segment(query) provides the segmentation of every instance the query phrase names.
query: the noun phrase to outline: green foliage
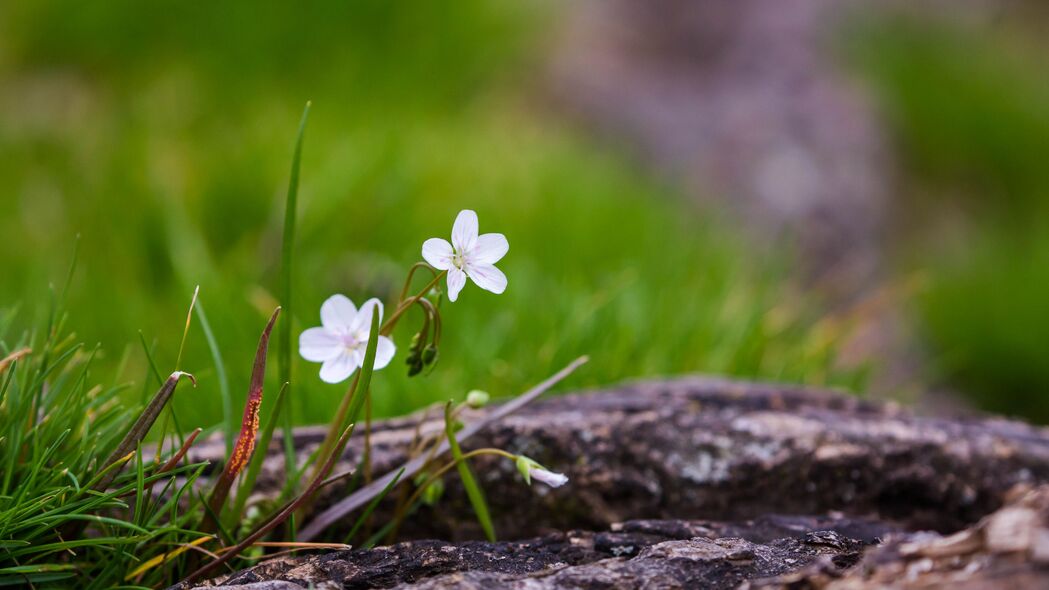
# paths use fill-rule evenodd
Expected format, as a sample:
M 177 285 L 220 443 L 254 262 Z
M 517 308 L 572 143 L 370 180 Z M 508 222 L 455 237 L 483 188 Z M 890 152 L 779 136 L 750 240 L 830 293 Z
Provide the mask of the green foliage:
M 163 473 L 163 463 L 144 458 L 141 449 L 108 466 L 103 460 L 116 450 L 136 416 L 119 403 L 120 392 L 128 387 L 93 385 L 94 350 L 87 351 L 62 334 L 60 321 L 44 332 L 11 337 L 9 313 L 0 328 L 0 359 L 26 348 L 34 351 L 4 365 L 0 372 L 0 530 L 0 585 L 53 584 L 86 588 L 105 588 L 128 583 L 156 586 L 168 580 L 169 562 L 126 581 L 127 575 L 144 563 L 200 536 L 190 530 L 197 515 L 184 507 L 194 503 L 190 490 L 205 465 L 201 464 L 176 466 Z M 90 536 L 76 533 L 90 525 Z M 108 487 L 100 483 L 112 479 Z
M 982 407 L 993 411 L 1022 416 L 1045 423 L 1049 422 L 1049 335 L 1049 226 L 1024 237 L 983 232 L 972 237 L 964 256 L 936 270 L 930 289 L 920 302 L 927 333 L 939 352 L 939 370 L 972 397 Z
M 965 205 L 1008 222 L 1049 210 L 1049 169 L 1043 156 L 1049 152 L 1049 77 L 1044 76 L 1043 46 L 1019 43 L 1023 32 L 1007 25 L 997 34 L 899 18 L 872 25 L 865 35 L 854 38 L 854 56 L 875 85 L 875 89 L 898 134 L 908 169 L 922 180 L 953 189 L 948 193 L 968 200 Z
M 1015 22 L 1005 22 L 994 32 L 971 30 L 895 18 L 870 27 L 865 35 L 854 36 L 853 56 L 875 86 L 904 150 L 906 167 L 913 185 L 903 208 L 914 232 L 901 243 L 908 245 L 902 257 L 905 267 L 921 270 L 928 278 L 928 287 L 918 300 L 917 310 L 925 336 L 933 349 L 938 377 L 969 396 L 983 408 L 1049 423 L 1049 338 L 1049 195 L 1049 79 L 1044 74 L 1045 41 L 1031 40 Z
M 83 233 L 83 270 L 70 294 L 71 328 L 114 349 L 137 336 L 166 334 L 198 283 L 222 362 L 245 367 L 255 347 L 253 330 L 278 303 L 283 204 L 292 136 L 304 101 L 313 98 L 308 148 L 303 152 L 295 253 L 295 309 L 285 320 L 297 330 L 317 324 L 319 305 L 337 291 L 359 302 L 367 297 L 396 298 L 405 266 L 419 260 L 422 240 L 446 233 L 458 210 L 477 209 L 483 230 L 506 233 L 511 249 L 501 266 L 511 281 L 504 296 L 467 288 L 460 303 L 444 306 L 443 315 L 457 327 L 442 340 L 440 366 L 416 385 L 392 365 L 374 394 L 374 415 L 387 417 L 477 386 L 503 397 L 582 353 L 594 353 L 582 386 L 647 375 L 700 371 L 818 383 L 853 384 L 833 369 L 833 354 L 808 332 L 812 313 L 789 292 L 786 256 L 748 249 L 723 221 L 691 206 L 628 164 L 628 160 L 544 119 L 518 101 L 546 18 L 539 5 L 472 0 L 465 2 L 423 2 L 407 12 L 390 2 L 309 3 L 281 8 L 234 2 L 217 8 L 178 3 L 106 3 L 69 10 L 63 2 L 5 3 L 0 9 L 0 78 L 7 93 L 45 96 L 0 110 L 1 234 L 21 247 L 0 250 L 0 298 L 10 302 L 30 298 L 60 270 L 50 261 L 65 258 L 73 234 Z M 299 423 L 325 422 L 345 390 L 316 380 L 317 366 L 293 357 L 292 413 Z M 192 331 L 182 364 L 211 392 L 222 382 L 203 332 Z M 218 424 L 223 406 L 178 400 L 174 403 L 182 427 Z M 420 312 L 413 310 L 392 337 L 405 353 Z M 234 409 L 243 402 L 247 375 L 231 370 L 228 378 Z M 172 364 L 176 342 L 161 338 L 155 354 L 159 366 Z M 144 371 L 142 355 L 132 354 L 129 368 Z

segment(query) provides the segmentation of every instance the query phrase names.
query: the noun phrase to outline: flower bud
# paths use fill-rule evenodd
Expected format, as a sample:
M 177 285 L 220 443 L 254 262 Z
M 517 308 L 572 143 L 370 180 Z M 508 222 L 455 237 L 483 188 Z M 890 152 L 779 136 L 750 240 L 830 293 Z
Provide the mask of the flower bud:
M 547 470 L 535 461 L 523 455 L 519 455 L 515 463 L 518 470 L 528 485 L 531 485 L 532 478 L 554 488 L 559 487 L 568 482 L 568 478 L 565 475 Z
M 469 407 L 476 409 L 484 407 L 490 401 L 490 395 L 486 392 L 479 390 L 471 390 L 466 397 L 466 402 Z
M 443 494 L 445 489 L 444 483 L 442 479 L 437 479 L 427 486 L 422 493 L 421 499 L 427 506 L 434 506 L 439 501 Z
M 537 466 L 534 466 L 530 471 L 531 477 L 554 488 L 559 487 L 568 482 L 568 477 L 563 474 L 553 472 Z
M 435 361 L 437 354 L 437 348 L 431 343 L 424 348 L 422 352 L 422 360 L 425 365 L 430 365 Z

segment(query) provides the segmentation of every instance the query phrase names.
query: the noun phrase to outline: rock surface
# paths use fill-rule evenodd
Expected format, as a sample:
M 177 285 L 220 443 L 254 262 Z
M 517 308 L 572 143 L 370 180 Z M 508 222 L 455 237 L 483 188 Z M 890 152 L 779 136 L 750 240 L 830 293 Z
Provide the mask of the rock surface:
M 509 461 L 479 459 L 473 466 L 488 496 L 500 538 L 528 540 L 483 544 L 461 489 L 451 477 L 438 510 L 423 507 L 402 531 L 401 538 L 417 540 L 371 550 L 279 559 L 220 581 L 229 585 L 267 582 L 267 588 L 307 587 L 503 587 L 820 587 L 865 588 L 905 581 L 928 588 L 953 575 L 980 587 L 996 576 L 1049 582 L 1039 563 L 1046 558 L 1048 492 L 1037 485 L 1049 482 L 1049 430 L 1006 420 L 921 417 L 899 408 L 824 391 L 707 379 L 687 379 L 640 383 L 537 402 L 470 439 L 465 448 L 494 446 L 525 454 L 571 477 L 570 485 L 557 489 L 524 486 Z M 380 473 L 400 465 L 417 420 L 401 419 L 375 425 L 373 464 Z M 297 432 L 297 444 L 307 453 L 319 438 L 315 430 Z M 322 510 L 345 494 L 330 488 L 315 508 Z M 352 441 L 344 466 L 355 465 L 362 442 Z M 331 539 L 342 540 L 352 516 L 330 530 Z M 279 482 L 279 456 L 266 466 L 270 477 Z M 884 541 L 857 566 L 864 546 Z M 196 458 L 222 454 L 205 444 Z M 439 424 L 426 422 L 422 432 L 435 430 Z M 380 519 L 392 508 L 379 506 Z
M 771 518 L 736 524 L 695 521 L 630 521 L 603 533 L 577 531 L 558 533 L 524 541 L 491 543 L 473 541 L 455 544 L 438 541 L 413 541 L 366 551 L 343 551 L 300 559 L 277 559 L 217 581 L 218 587 L 235 588 L 335 588 L 413 587 L 420 588 L 473 587 L 504 588 L 569 587 L 632 587 L 645 584 L 651 587 L 689 587 L 734 588 L 744 581 L 772 578 L 808 565 L 837 572 L 857 562 L 861 549 L 888 531 L 883 525 L 845 519 Z

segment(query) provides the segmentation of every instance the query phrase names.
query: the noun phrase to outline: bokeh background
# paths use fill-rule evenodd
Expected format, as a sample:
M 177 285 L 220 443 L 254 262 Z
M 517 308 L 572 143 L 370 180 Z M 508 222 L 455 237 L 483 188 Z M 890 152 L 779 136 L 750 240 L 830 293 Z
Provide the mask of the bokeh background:
M 508 292 L 498 297 L 469 286 L 456 304 L 443 306 L 446 329 L 439 366 L 426 377 L 407 379 L 400 356 L 373 386 L 378 415 L 398 414 L 481 387 L 497 396 L 515 394 L 581 353 L 594 359 L 571 383 L 583 387 L 643 376 L 700 372 L 844 387 L 862 394 L 1049 419 L 1049 90 L 1047 10 L 1037 2 L 884 3 L 811 1 L 718 3 L 670 0 L 564 3 L 481 0 L 397 2 L 73 2 L 38 0 L 0 3 L 0 307 L 18 310 L 14 330 L 31 330 L 48 311 L 49 283 L 62 284 L 79 233 L 80 262 L 69 291 L 69 325 L 84 342 L 103 344 L 92 377 L 104 382 L 134 382 L 128 399 L 140 397 L 148 370 L 140 339 L 151 345 L 162 373 L 173 368 L 190 295 L 197 284 L 237 398 L 242 399 L 258 334 L 275 303 L 282 217 L 294 136 L 304 103 L 313 100 L 303 156 L 295 277 L 294 332 L 318 324 L 319 305 L 331 293 L 393 299 L 426 237 L 446 236 L 459 209 L 477 209 L 482 229 L 508 235 Z M 180 391 L 176 406 L 183 426 L 213 426 L 222 416 L 215 365 L 199 326 L 193 326 L 182 366 L 199 377 L 198 389 Z M 344 389 L 319 382 L 315 366 L 298 360 L 292 402 L 297 422 L 325 421 Z M 403 352 L 415 318 L 393 334 Z

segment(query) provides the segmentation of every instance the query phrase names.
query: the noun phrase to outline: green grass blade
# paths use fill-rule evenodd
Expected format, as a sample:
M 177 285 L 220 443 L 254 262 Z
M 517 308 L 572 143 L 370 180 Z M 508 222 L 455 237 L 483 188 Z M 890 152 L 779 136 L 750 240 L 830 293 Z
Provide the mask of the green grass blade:
M 71 573 L 55 573 L 27 574 L 11 576 L 0 576 L 0 586 L 18 586 L 22 587 L 26 584 L 50 582 L 71 578 L 78 574 L 70 572 Z
M 370 328 L 370 332 L 359 380 L 356 387 L 348 416 L 348 423 L 353 424 L 357 423 L 369 391 L 371 381 L 374 371 L 374 364 L 377 348 L 377 344 L 380 333 L 380 324 L 379 309 L 377 305 L 373 310 L 373 315 Z
M 367 506 L 346 537 L 344 543 L 349 544 L 352 539 L 368 519 L 378 505 L 398 483 L 404 472 L 403 466 L 390 482 Z
M 168 406 L 168 412 L 162 425 L 157 452 L 158 457 L 162 454 L 164 444 L 167 437 L 167 425 L 168 419 L 173 420 L 176 435 L 179 439 L 180 444 L 184 442 L 182 438 L 182 432 L 173 406 Z M 165 381 L 160 372 L 142 331 L 140 329 L 139 334 L 142 347 L 152 374 L 159 386 L 163 386 Z
M 293 271 L 293 257 L 300 167 L 303 138 L 311 104 L 307 102 L 302 115 L 294 148 L 286 203 L 282 238 L 279 295 L 281 305 L 287 318 L 280 328 L 278 336 L 278 375 L 281 383 L 292 384 L 291 358 L 294 309 L 292 297 Z M 291 473 L 295 465 L 295 458 L 291 435 L 294 420 L 289 394 L 283 403 L 290 407 L 275 409 L 283 418 L 282 428 L 285 452 L 286 473 Z
M 182 376 L 188 377 L 193 382 L 193 377 L 187 373 L 175 372 L 167 379 L 127 433 L 122 441 L 102 465 L 107 468 L 119 462 L 133 450 L 143 440 L 156 419 L 167 404 Z M 91 488 L 98 490 L 104 490 L 115 478 L 117 470 L 109 472 Z
M 212 357 L 219 385 L 220 396 L 222 401 L 223 421 L 223 430 L 226 447 L 227 458 L 232 452 L 234 441 L 238 428 L 237 418 L 234 412 L 234 405 L 226 368 L 217 342 L 201 303 L 198 301 L 195 311 Z
M 200 286 L 198 285 L 195 289 L 192 296 L 190 305 L 187 314 L 181 341 L 179 347 L 175 365 L 175 370 L 181 370 L 181 362 L 193 315 L 193 311 L 198 299 Z
M 452 404 L 450 401 L 446 406 L 445 413 L 445 430 L 452 455 L 456 463 L 459 474 L 477 518 L 489 542 L 495 542 L 496 538 L 494 529 L 483 493 L 463 457 L 462 451 L 456 437 L 453 418 L 451 414 Z
M 158 386 L 162 385 L 164 382 L 164 378 L 162 377 L 153 357 L 151 348 L 147 343 L 143 332 L 140 329 L 139 334 L 141 344 L 147 360 L 147 363 L 150 369 L 150 373 L 154 378 Z
M 81 236 L 78 232 L 75 237 L 73 253 L 71 261 L 62 290 L 59 300 L 60 304 L 64 307 L 68 299 L 68 293 L 78 264 L 81 240 Z

